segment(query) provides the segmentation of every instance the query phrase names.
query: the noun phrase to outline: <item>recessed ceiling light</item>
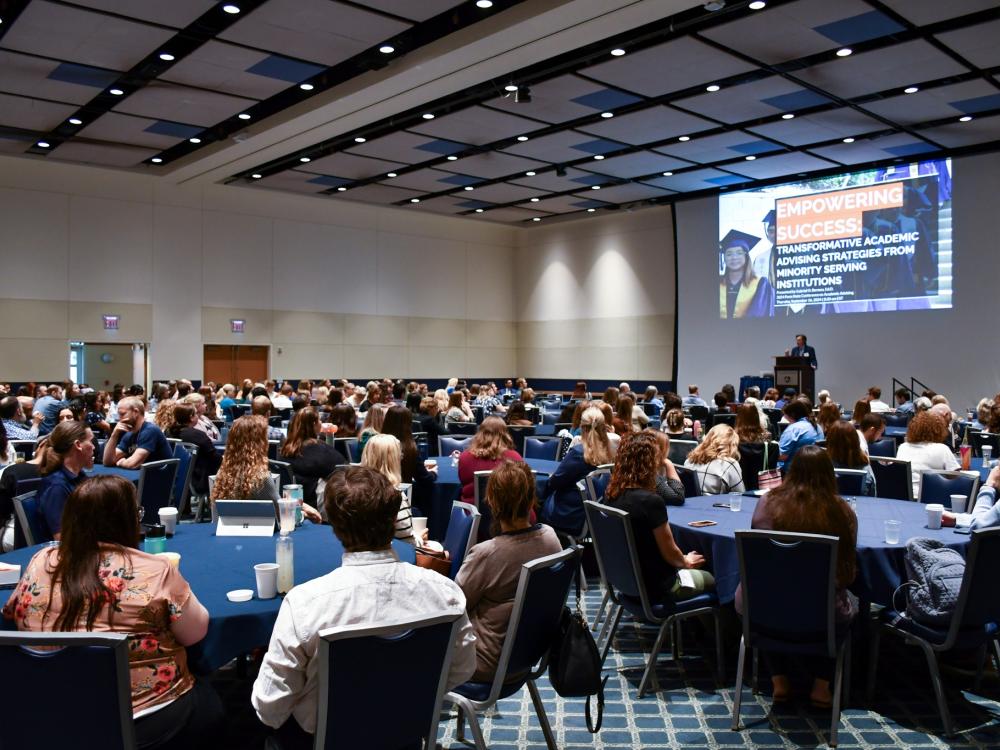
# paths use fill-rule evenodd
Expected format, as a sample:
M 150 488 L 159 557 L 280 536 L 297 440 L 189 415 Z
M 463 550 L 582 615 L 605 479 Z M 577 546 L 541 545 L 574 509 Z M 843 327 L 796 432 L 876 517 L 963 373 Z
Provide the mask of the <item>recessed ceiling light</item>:
M 238 119 L 243 120 L 249 120 L 251 119 L 251 115 L 247 113 L 242 113 L 238 114 Z
M 358 136 L 358 137 L 353 138 L 356 143 L 364 143 L 366 142 L 366 138 Z
M 602 118 L 611 118 L 615 115 L 614 114 L 613 112 L 604 112 L 600 114 Z
M 193 138 L 189 138 L 189 142 L 193 144 L 199 144 L 201 143 L 201 139 L 196 137 L 191 137 Z
M 594 208 L 589 208 L 588 207 L 587 212 L 594 212 L 597 210 Z
M 970 115 L 966 115 L 959 118 L 959 122 L 966 122 L 970 121 L 974 118 Z
M 303 163 L 307 163 L 311 161 L 310 157 L 302 156 L 304 157 L 300 157 L 299 161 Z
M 473 186 L 465 186 L 464 189 L 466 191 L 471 191 L 474 189 Z
M 167 53 L 159 53 L 159 59 L 169 62 L 175 60 L 175 56 L 171 54 Z
M 412 203 L 419 203 L 421 199 L 417 198 L 411 198 L 410 201 Z
M 422 114 L 422 119 L 429 120 L 434 119 L 435 115 L 431 113 L 426 113 Z
M 536 197 L 530 199 L 530 202 L 540 202 L 540 199 Z
M 35 144 L 40 148 L 49 148 L 51 144 L 45 141 L 39 141 Z
M 706 87 L 706 91 L 712 93 L 716 92 L 720 90 L 720 86 L 715 84 L 713 84 Z
M 518 86 L 512 83 L 505 85 L 504 90 L 512 93 L 517 91 L 518 90 Z
M 314 85 L 309 83 L 303 83 L 299 85 L 299 88 L 304 91 L 310 91 L 314 89 Z
M 445 158 L 449 161 L 454 161 L 458 159 L 458 157 L 454 155 L 450 155 Z
M 520 142 L 525 142 L 529 140 L 528 136 L 521 135 L 523 136 L 518 136 L 516 140 Z
M 156 163 L 157 164 L 162 163 L 162 158 L 158 157 L 153 157 L 151 160 L 152 163 Z
M 234 15 L 240 13 L 240 8 L 233 4 L 227 4 L 222 7 L 224 12 Z
M 347 187 L 343 186 L 339 186 L 338 188 L 337 186 L 337 191 L 342 192 L 346 191 L 347 189 Z
M 847 137 L 843 139 L 843 142 L 849 144 L 855 142 L 855 139 L 852 137 Z
M 252 179 L 261 179 L 262 177 L 262 175 L 258 173 L 255 173 L 251 175 Z
M 686 142 L 690 140 L 690 136 L 679 136 L 678 141 L 682 142 Z
M 602 155 L 598 154 L 599 155 L 595 155 L 594 158 L 596 160 L 604 160 L 606 156 Z
M 109 90 L 109 93 L 116 96 L 120 96 L 124 94 L 123 90 L 119 88 L 113 88 Z
M 745 157 L 745 160 L 750 161 L 752 161 L 756 159 L 757 157 L 753 155 L 749 155 Z
M 536 172 L 534 171 L 528 171 L 524 174 L 529 177 L 537 175 L 536 174 Z
M 535 222 L 541 221 L 540 217 L 535 217 L 531 220 Z
M 911 86 L 904 89 L 904 93 L 907 94 L 911 94 L 916 93 L 920 90 L 917 86 Z
M 673 172 L 669 171 L 667 171 L 662 173 L 662 176 L 667 177 L 673 176 Z
M 72 125 L 78 126 L 83 124 L 81 119 L 77 118 L 73 117 L 75 118 L 69 118 L 68 122 Z
M 751 2 L 748 7 L 752 10 L 758 10 L 762 9 L 767 6 L 764 0 L 754 0 L 754 2 Z
M 845 47 L 837 50 L 836 55 L 839 57 L 844 57 L 848 56 L 852 54 L 853 50 Z
M 492 8 L 493 4 L 492 0 L 477 0 L 476 6 L 481 9 L 487 9 Z
M 477 213 L 481 213 L 485 210 L 481 208 L 478 208 L 474 210 Z
M 394 172 L 390 172 L 385 175 L 389 178 L 395 178 L 397 175 L 398 174 Z
M 792 113 L 786 113 L 782 115 L 782 119 L 787 120 L 794 119 L 795 115 Z
M 595 185 L 591 186 L 592 191 L 593 190 L 597 190 L 601 189 L 601 186 L 599 185 Z
M 610 54 L 614 56 L 622 56 L 626 54 L 625 50 L 621 48 L 616 48 L 611 50 Z
M 385 54 L 390 54 L 394 52 L 395 48 L 390 45 L 386 44 L 387 45 L 383 45 L 379 48 L 379 52 Z

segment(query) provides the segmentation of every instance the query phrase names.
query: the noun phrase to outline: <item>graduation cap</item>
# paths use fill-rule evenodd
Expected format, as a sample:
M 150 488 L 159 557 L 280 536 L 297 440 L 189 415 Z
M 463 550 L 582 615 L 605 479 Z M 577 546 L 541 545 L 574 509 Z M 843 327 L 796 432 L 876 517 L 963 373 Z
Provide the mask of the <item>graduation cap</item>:
M 728 248 L 733 247 L 742 247 L 747 253 L 760 242 L 760 238 L 735 229 L 729 231 L 720 242 L 720 250 L 724 251 Z
M 762 223 L 769 225 L 774 226 L 776 221 L 776 213 L 774 209 L 771 209 L 765 216 L 762 220 Z

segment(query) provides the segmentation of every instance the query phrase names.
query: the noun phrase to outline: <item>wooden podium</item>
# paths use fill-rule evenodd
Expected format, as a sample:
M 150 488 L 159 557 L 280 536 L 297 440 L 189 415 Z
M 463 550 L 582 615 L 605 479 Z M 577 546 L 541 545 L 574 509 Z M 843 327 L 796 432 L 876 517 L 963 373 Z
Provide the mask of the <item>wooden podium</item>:
M 786 388 L 793 388 L 798 393 L 807 393 L 811 399 L 815 399 L 814 379 L 814 368 L 810 365 L 807 357 L 791 356 L 775 356 L 774 376 L 775 388 L 782 394 Z

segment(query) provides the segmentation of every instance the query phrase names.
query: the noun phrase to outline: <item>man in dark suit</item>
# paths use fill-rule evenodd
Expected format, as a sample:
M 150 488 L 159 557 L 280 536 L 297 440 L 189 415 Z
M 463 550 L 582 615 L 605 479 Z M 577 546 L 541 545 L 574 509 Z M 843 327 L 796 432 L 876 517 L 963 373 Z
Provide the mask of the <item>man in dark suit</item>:
M 795 337 L 796 342 L 796 346 L 785 353 L 790 356 L 806 357 L 810 366 L 814 369 L 817 369 L 818 365 L 815 349 L 807 344 L 807 338 L 804 334 L 800 334 Z

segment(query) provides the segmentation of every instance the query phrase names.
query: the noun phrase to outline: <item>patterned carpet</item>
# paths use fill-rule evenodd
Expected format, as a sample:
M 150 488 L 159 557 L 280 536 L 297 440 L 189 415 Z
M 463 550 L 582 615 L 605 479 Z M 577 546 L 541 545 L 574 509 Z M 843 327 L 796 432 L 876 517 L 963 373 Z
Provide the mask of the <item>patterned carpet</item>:
M 657 672 L 659 688 L 640 700 L 636 693 L 646 654 L 652 647 L 656 632 L 624 619 L 605 667 L 611 676 L 607 686 L 604 726 L 596 737 L 587 732 L 582 700 L 559 699 L 544 678 L 538 685 L 561 750 L 616 748 L 682 748 L 689 750 L 724 748 L 777 748 L 826 747 L 831 713 L 811 708 L 805 699 L 773 711 L 768 693 L 754 696 L 748 686 L 743 689 L 742 732 L 729 730 L 739 626 L 734 616 L 724 625 L 731 650 L 726 654 L 727 682 L 721 686 L 716 683 L 711 632 L 696 622 L 685 627 L 683 656 L 676 664 L 663 654 Z M 894 638 L 883 638 L 875 703 L 870 708 L 864 705 L 864 669 L 867 656 L 857 647 L 851 703 L 844 712 L 839 735 L 840 748 L 907 748 L 914 750 L 937 748 L 971 748 L 985 750 L 1000 749 L 1000 680 L 990 667 L 978 694 L 969 693 L 975 677 L 966 662 L 941 666 L 958 735 L 945 739 L 922 653 Z M 544 740 L 526 689 L 499 703 L 498 709 L 481 721 L 490 750 L 545 750 Z M 254 671 L 242 679 L 233 664 L 212 678 L 232 717 L 226 748 L 262 748 L 265 735 L 248 702 Z M 442 724 L 439 739 L 444 748 L 453 750 L 468 747 L 455 739 L 455 720 Z M 592 586 L 585 601 L 591 619 L 600 601 L 600 592 Z M 761 685 L 769 694 L 769 680 L 761 667 Z

